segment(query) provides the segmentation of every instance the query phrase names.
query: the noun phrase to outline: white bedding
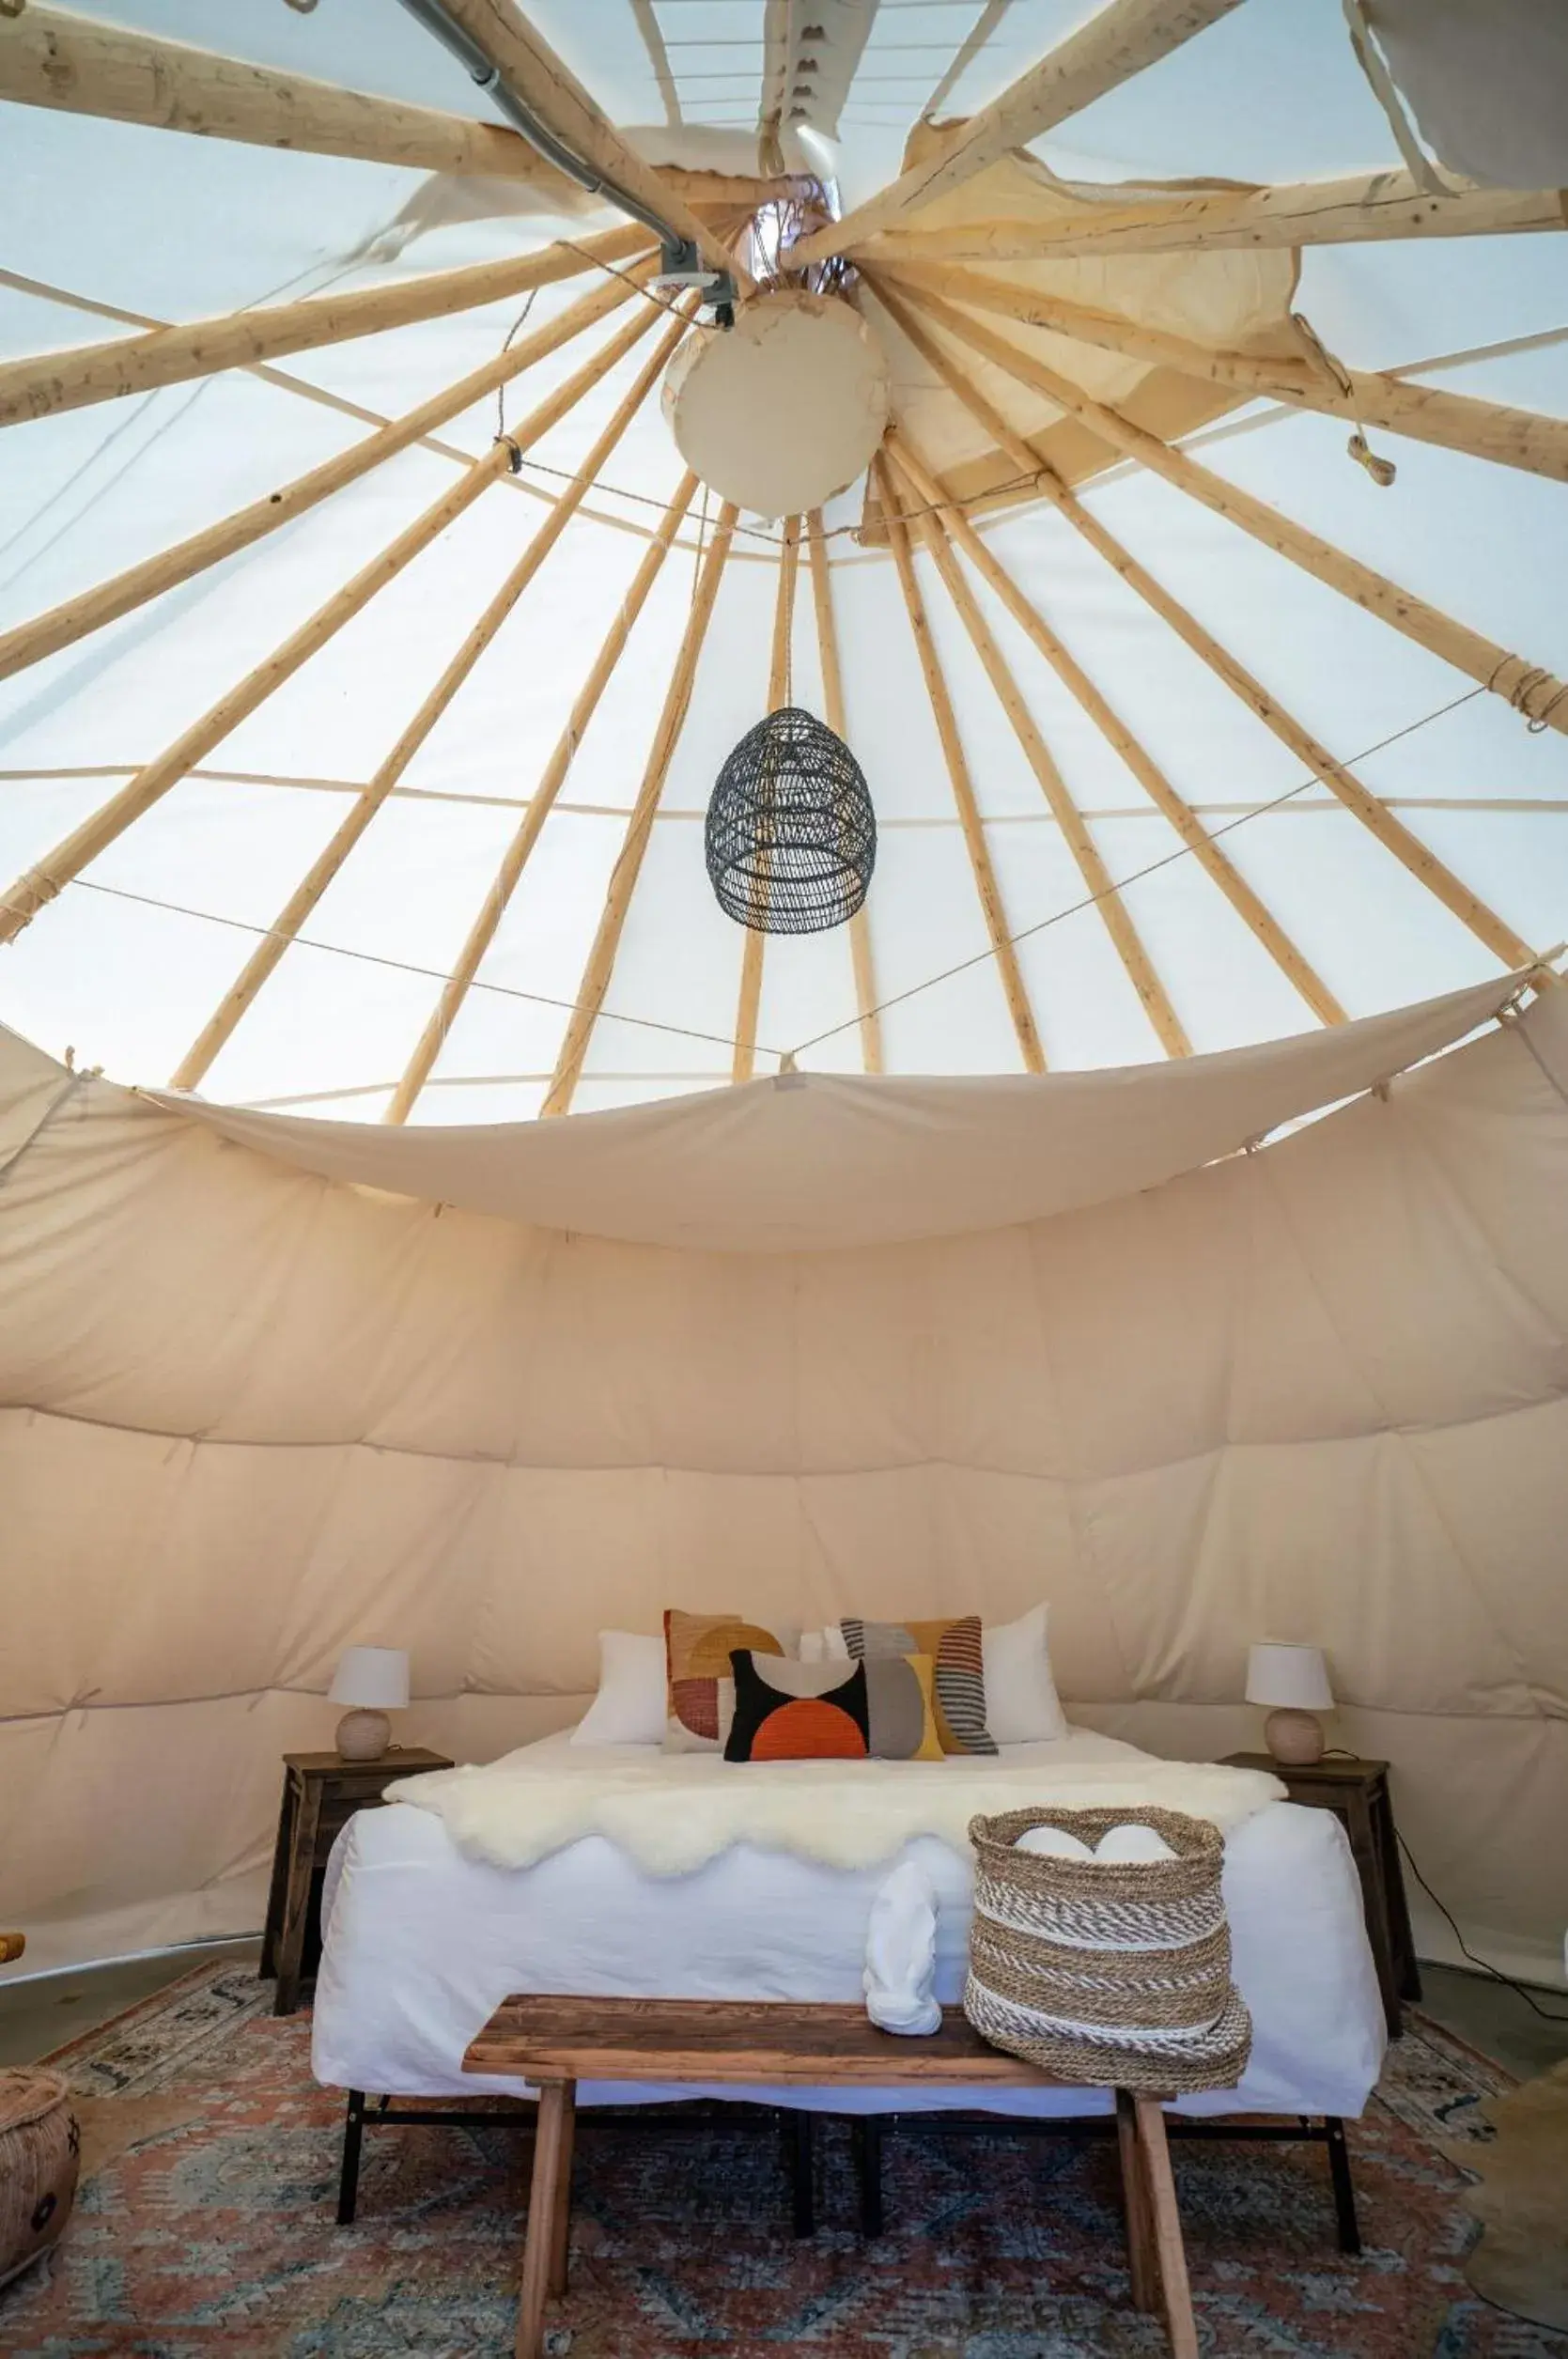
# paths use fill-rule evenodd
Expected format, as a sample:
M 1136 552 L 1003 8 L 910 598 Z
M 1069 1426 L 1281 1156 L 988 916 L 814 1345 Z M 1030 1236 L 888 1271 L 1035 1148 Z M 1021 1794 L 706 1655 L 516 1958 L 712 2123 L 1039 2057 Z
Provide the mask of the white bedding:
M 325 1945 L 316 1998 L 312 2060 L 323 2084 L 411 2097 L 523 2090 L 523 2083 L 464 2075 L 461 2054 L 501 1999 L 511 1991 L 860 2002 L 868 1910 L 894 1860 L 855 1870 L 738 1843 L 687 1875 L 652 1877 L 600 1834 L 576 1840 L 527 1868 L 499 1868 L 463 1854 L 439 1816 L 401 1802 L 356 1815 L 334 1846 L 323 1902 Z M 1239 2089 L 1182 2100 L 1182 2110 L 1358 2114 L 1377 2076 L 1384 2046 L 1383 2015 L 1353 1865 L 1339 1822 L 1328 1812 L 1271 1802 L 1228 1834 L 1224 1882 L 1236 1981 L 1254 2016 L 1253 2056 Z M 939 1896 L 936 1991 L 946 2003 L 962 1994 L 972 1877 L 968 1848 L 921 1835 L 897 1853 L 924 1866 Z M 582 2103 L 648 2102 L 704 2093 L 836 2110 L 908 2110 L 976 2103 L 960 2091 L 718 2090 L 584 2084 Z M 1056 1743 L 1004 1748 L 1004 1760 L 1055 1770 L 1064 1764 L 1136 1761 L 1138 1749 L 1076 1730 Z M 1104 2091 L 992 2091 L 989 2109 L 1040 2115 L 1100 2111 L 1110 2103 Z M 544 1762 L 567 1744 L 563 1735 L 528 1749 Z M 911 1774 L 941 1777 L 942 1769 L 909 1763 Z

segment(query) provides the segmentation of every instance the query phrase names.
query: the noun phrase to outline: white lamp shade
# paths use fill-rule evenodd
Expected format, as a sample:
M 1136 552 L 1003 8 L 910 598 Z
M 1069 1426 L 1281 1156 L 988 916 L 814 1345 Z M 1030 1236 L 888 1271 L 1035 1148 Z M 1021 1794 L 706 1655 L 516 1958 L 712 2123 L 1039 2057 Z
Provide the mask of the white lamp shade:
M 1249 1702 L 1272 1708 L 1293 1708 L 1314 1712 L 1331 1709 L 1334 1700 L 1323 1650 L 1313 1646 L 1275 1642 L 1261 1642 L 1250 1645 L 1245 1696 Z
M 404 1709 L 410 1701 L 409 1656 L 406 1651 L 376 1646 L 359 1646 L 347 1649 L 342 1655 L 329 1691 L 329 1700 L 354 1707 L 385 1710 Z

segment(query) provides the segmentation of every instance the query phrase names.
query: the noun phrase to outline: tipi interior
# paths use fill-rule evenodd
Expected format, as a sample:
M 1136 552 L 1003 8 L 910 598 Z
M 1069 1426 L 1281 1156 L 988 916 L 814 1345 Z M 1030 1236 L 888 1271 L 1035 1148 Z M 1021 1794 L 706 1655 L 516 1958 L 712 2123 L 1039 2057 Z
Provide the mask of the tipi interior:
M 1563 1414 L 1568 1389 L 1568 652 L 1562 629 L 1568 447 L 1568 39 L 1546 0 L 0 0 L 0 107 L 8 167 L 0 335 L 0 1923 L 25 1934 L 0 1983 L 194 1944 L 280 1934 L 297 1870 L 319 2087 L 420 2100 L 530 2093 L 541 2076 L 461 2060 L 501 2001 L 534 1994 L 860 2007 L 868 1926 L 906 1930 L 905 1866 L 927 1878 L 939 2002 L 980 1979 L 971 1813 L 1171 1810 L 1224 1837 L 1227 1928 L 1252 2061 L 1179 2104 L 1356 2124 L 1425 1959 L 1561 1993 L 1568 1895 Z M 366 1765 L 316 1856 L 279 1796 L 285 1759 Z M 877 1732 L 893 1656 L 924 1683 L 914 1757 Z M 1068 2070 L 1011 2106 L 1048 2122 L 1124 2084 Z M 455 1763 L 381 1803 L 402 1746 Z M 851 2092 L 795 2075 L 797 2099 L 842 2115 Z M 583 2070 L 584 2105 L 639 2077 Z

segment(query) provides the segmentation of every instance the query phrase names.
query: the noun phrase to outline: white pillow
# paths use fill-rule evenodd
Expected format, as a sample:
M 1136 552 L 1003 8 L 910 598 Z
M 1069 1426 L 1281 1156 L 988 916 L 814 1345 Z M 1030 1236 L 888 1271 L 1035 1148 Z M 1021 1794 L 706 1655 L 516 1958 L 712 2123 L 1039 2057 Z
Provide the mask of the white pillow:
M 1047 1635 L 1048 1606 L 1043 1603 L 1009 1624 L 983 1626 L 983 1662 L 987 1726 L 998 1745 L 1060 1739 L 1068 1731 L 1052 1676 Z
M 570 1744 L 587 1746 L 633 1745 L 660 1746 L 665 1734 L 667 1701 L 664 1637 L 613 1630 L 599 1632 L 600 1673 L 597 1697 L 570 1736 Z

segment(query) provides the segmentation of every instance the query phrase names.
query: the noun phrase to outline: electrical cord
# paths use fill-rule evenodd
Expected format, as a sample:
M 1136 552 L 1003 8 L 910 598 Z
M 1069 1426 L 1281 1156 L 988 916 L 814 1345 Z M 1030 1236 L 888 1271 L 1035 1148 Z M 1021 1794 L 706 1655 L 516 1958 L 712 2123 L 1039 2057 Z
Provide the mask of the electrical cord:
M 1452 1914 L 1423 1875 L 1405 1838 L 1396 1828 L 1394 1832 L 1398 1847 L 1417 1882 L 1446 1921 L 1463 1956 L 1481 1971 L 1508 1986 L 1546 2021 L 1568 2024 L 1568 2014 L 1557 2014 L 1540 2005 L 1528 1987 L 1470 1949 Z M 1325 1748 L 1324 1759 L 1335 1758 L 1354 1761 L 1361 1759 L 1351 1747 L 1336 1746 Z
M 1424 1876 L 1403 1835 L 1395 1831 L 1398 1847 L 1417 1882 L 1447 1923 L 1463 1956 L 1478 1969 L 1511 1990 L 1545 2021 L 1568 2025 L 1568 2013 L 1559 2013 L 1541 2005 L 1528 1986 L 1480 1956 L 1469 1948 L 1453 1916 Z

